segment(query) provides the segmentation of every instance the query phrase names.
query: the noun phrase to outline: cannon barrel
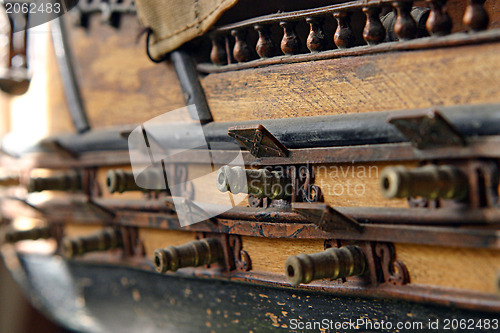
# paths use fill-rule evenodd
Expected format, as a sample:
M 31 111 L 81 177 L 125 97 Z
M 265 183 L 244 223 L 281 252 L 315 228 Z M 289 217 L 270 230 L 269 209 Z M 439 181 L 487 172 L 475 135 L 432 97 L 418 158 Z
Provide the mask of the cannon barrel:
M 327 278 L 332 279 L 342 278 L 364 274 L 366 267 L 366 261 L 364 253 L 360 247 L 356 246 L 345 246 L 338 248 L 330 248 L 320 253 L 308 254 L 302 254 L 288 257 L 285 263 L 285 274 L 290 283 L 294 285 L 298 285 L 302 283 L 307 284 L 314 280 Z
M 48 226 L 43 227 L 36 227 L 31 229 L 25 230 L 16 230 L 12 229 L 7 231 L 5 235 L 5 241 L 8 243 L 13 243 L 24 240 L 48 239 L 52 237 L 52 229 Z
M 292 188 L 290 179 L 281 173 L 276 171 L 270 171 L 266 169 L 253 170 L 236 167 L 223 166 L 219 170 L 217 176 L 217 188 L 222 192 L 229 191 L 234 194 L 243 193 L 247 193 L 253 195 L 258 198 L 283 199 L 291 196 Z
M 96 234 L 69 239 L 67 238 L 63 239 L 61 251 L 63 256 L 70 258 L 91 252 L 100 251 L 105 251 L 122 247 L 123 245 L 123 239 L 120 231 L 111 228 L 107 228 Z
M 109 193 L 113 193 L 117 192 L 120 193 L 134 191 L 150 191 L 148 190 L 158 191 L 166 189 L 165 183 L 166 183 L 162 169 L 158 168 L 150 169 L 144 171 L 137 176 L 137 182 L 133 172 L 125 171 L 120 169 L 110 170 L 107 173 L 106 182 L 106 186 Z
M 429 199 L 452 199 L 459 200 L 465 198 L 468 192 L 468 181 L 467 177 L 460 169 L 450 166 L 438 166 L 430 165 L 413 169 L 408 169 L 401 166 L 387 168 L 382 171 L 380 179 L 380 185 L 383 195 L 387 198 L 392 198 L 423 197 Z
M 47 190 L 72 191 L 78 191 L 82 189 L 82 180 L 80 175 L 76 173 L 68 173 L 64 174 L 46 177 L 30 178 L 28 185 L 28 192 L 39 192 Z
M 180 268 L 189 267 L 197 267 L 223 261 L 224 257 L 223 248 L 219 240 L 215 238 L 207 238 L 190 242 L 180 246 L 170 246 L 164 249 L 157 249 L 154 254 L 154 262 L 156 270 L 161 273 L 164 273 L 168 271 L 175 271 Z

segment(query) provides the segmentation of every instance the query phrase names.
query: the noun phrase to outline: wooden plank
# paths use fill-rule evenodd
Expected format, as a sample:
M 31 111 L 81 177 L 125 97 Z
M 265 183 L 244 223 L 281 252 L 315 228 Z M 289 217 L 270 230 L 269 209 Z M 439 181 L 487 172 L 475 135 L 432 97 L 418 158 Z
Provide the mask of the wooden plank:
M 255 120 L 307 116 L 369 112 L 402 109 L 424 108 L 433 106 L 499 102 L 499 91 L 497 79 L 500 75 L 500 42 L 481 45 L 447 48 L 432 50 L 401 52 L 280 65 L 208 75 L 202 81 L 213 117 L 217 121 Z
M 120 30 L 100 23 L 100 15 L 92 15 L 89 30 L 73 27 L 70 31 L 70 40 L 75 60 L 76 71 L 91 126 L 96 128 L 117 125 L 141 123 L 161 114 L 185 106 L 182 92 L 173 65 L 169 62 L 162 64 L 156 64 L 150 61 L 146 56 L 143 39 L 137 41 L 138 33 L 142 28 L 135 16 L 123 15 Z
M 459 248 L 395 243 L 397 259 L 402 261 L 407 267 L 409 271 L 411 284 L 443 287 L 496 294 L 497 274 L 500 270 L 500 250 Z M 284 263 L 289 256 L 303 253 L 310 254 L 324 251 L 324 239 L 274 239 L 258 237 L 242 236 L 243 249 L 248 253 L 251 259 L 253 272 L 280 274 L 284 279 Z M 170 246 L 179 246 L 195 239 L 193 232 L 140 228 L 140 238 L 145 243 L 147 257 L 152 258 L 155 249 Z
M 430 285 L 463 289 L 472 290 L 480 292 L 497 293 L 498 274 L 500 271 L 500 250 L 478 249 L 470 249 L 419 245 L 405 244 L 396 244 L 396 250 L 397 258 L 405 263 L 410 273 L 411 284 L 415 284 Z
M 287 258 L 291 255 L 296 255 L 302 253 L 310 254 L 311 253 L 322 252 L 324 249 L 324 240 L 318 239 L 278 239 L 271 239 L 267 238 L 242 236 L 243 249 L 250 255 L 252 263 L 252 269 L 256 271 L 269 272 L 279 274 L 284 276 L 284 265 Z
M 99 225 L 87 224 L 66 224 L 64 228 L 64 236 L 69 238 L 73 238 L 85 236 L 97 233 L 103 230 L 103 227 Z
M 189 242 L 195 240 L 195 233 L 193 232 L 165 230 L 159 230 L 144 228 L 139 228 L 139 238 L 144 242 L 146 257 L 153 259 L 155 250 L 161 248 L 165 248 L 168 246 L 179 246 Z
M 379 175 L 385 167 L 395 166 L 395 164 L 389 162 L 387 163 L 373 163 L 369 164 L 363 163 L 354 163 L 324 164 L 313 167 L 315 178 L 315 184 L 321 188 L 325 202 L 332 206 L 357 207 L 363 206 L 380 207 L 408 207 L 407 200 L 389 199 L 385 198 L 382 194 L 379 187 Z M 407 167 L 415 167 L 417 163 L 396 164 L 397 165 L 403 165 Z

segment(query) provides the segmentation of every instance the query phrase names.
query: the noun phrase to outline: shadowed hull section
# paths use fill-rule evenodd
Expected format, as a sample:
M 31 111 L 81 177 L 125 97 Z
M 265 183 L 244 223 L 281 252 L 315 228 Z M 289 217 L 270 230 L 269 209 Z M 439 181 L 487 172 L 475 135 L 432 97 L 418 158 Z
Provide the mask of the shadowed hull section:
M 395 325 L 400 322 L 422 323 L 423 327 L 438 319 L 441 330 L 445 319 L 459 319 L 474 320 L 498 317 L 495 313 L 467 311 L 444 307 L 401 301 L 332 296 L 312 291 L 272 287 L 183 276 L 162 275 L 135 269 L 74 261 L 66 262 L 57 257 L 23 255 L 19 257 L 21 270 L 14 269 L 14 276 L 21 280 L 33 301 L 58 321 L 78 331 L 107 332 L 238 332 L 246 331 L 259 332 L 281 331 L 285 328 L 299 332 L 298 323 L 319 322 L 329 325 L 362 318 L 376 322 L 390 322 Z M 360 328 L 364 332 L 371 331 L 368 325 Z M 391 329 L 373 330 L 391 332 L 395 330 L 395 326 Z M 335 331 L 336 326 L 322 326 Z

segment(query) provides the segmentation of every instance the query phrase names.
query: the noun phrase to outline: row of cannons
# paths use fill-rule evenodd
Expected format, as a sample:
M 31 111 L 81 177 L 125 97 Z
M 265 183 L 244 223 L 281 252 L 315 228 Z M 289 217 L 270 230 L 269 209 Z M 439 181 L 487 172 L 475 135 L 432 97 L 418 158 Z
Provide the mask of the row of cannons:
M 314 9 L 265 16 L 217 28 L 211 33 L 212 45 L 211 60 L 214 65 L 223 65 L 234 62 L 247 62 L 256 58 L 255 54 L 260 58 L 268 58 L 282 54 L 289 55 L 304 53 L 303 41 L 309 52 L 313 53 L 327 50 L 330 43 L 326 39 L 327 34 L 323 27 L 328 18 L 332 16 L 336 22 L 336 29 L 333 35 L 334 48 L 343 49 L 361 45 L 356 41 L 357 31 L 353 28 L 358 25 L 353 24 L 352 19 L 358 12 L 362 12 L 366 17 L 361 35 L 365 43 L 369 45 L 379 44 L 385 41 L 407 40 L 430 35 L 437 36 L 442 36 L 450 34 L 454 23 L 447 11 L 447 0 L 427 0 L 429 8 L 412 6 L 413 1 L 379 0 L 381 1 L 355 1 Z M 485 30 L 489 23 L 488 14 L 483 6 L 484 0 L 468 0 L 467 6 L 461 24 L 469 30 L 476 31 Z M 304 20 L 309 26 L 309 35 L 301 38 L 296 28 Z M 283 30 L 282 37 L 280 43 L 275 43 L 274 28 L 278 24 Z M 257 35 L 257 40 L 254 47 L 249 46 L 255 42 L 249 36 L 253 29 Z
M 458 168 L 451 166 L 441 166 L 429 165 L 413 169 L 401 167 L 388 167 L 381 173 L 380 186 L 384 195 L 389 198 L 403 198 L 413 196 L 419 196 L 431 199 L 441 198 L 460 201 L 468 196 L 468 180 L 466 174 Z M 284 274 L 292 285 L 306 284 L 320 279 L 336 279 L 369 274 L 368 270 L 366 249 L 355 244 L 336 247 L 331 247 L 320 253 L 291 255 L 284 264 Z M 216 187 L 223 192 L 239 193 L 244 191 L 258 198 L 266 197 L 272 199 L 286 200 L 291 194 L 287 190 L 290 180 L 277 171 L 271 171 L 267 169 L 253 170 L 224 166 L 217 172 Z M 222 239 L 215 237 L 209 237 L 192 241 L 180 246 L 170 246 L 155 250 L 152 261 L 158 273 L 174 272 L 182 268 L 220 264 L 224 265 L 224 247 Z M 91 252 L 100 252 L 125 248 L 125 236 L 120 228 L 108 227 L 96 234 L 71 238 L 66 236 L 60 240 L 60 253 L 67 258 L 75 258 Z M 80 188 L 81 177 L 76 174 L 66 174 L 51 177 L 30 179 L 28 187 L 30 191 L 58 190 L 76 191 Z M 135 183 L 133 174 L 122 170 L 110 170 L 107 176 L 107 187 L 110 192 L 145 191 Z M 24 240 L 30 240 L 56 238 L 56 232 L 53 227 L 48 226 L 24 230 L 10 230 L 6 232 L 4 242 L 13 243 Z M 14 178 L 2 179 L 2 185 L 17 185 Z M 158 174 L 147 175 L 151 177 L 162 177 Z
M 309 283 L 314 280 L 323 279 L 335 279 L 361 275 L 365 274 L 367 265 L 363 250 L 359 246 L 352 245 L 336 248 L 330 248 L 320 253 L 308 254 L 300 254 L 296 256 L 291 256 L 286 260 L 284 271 L 290 283 L 296 285 Z M 224 251 L 220 238 L 205 238 L 189 242 L 180 246 L 170 246 L 155 250 L 153 260 L 156 271 L 160 273 L 174 272 L 181 268 L 196 267 L 215 264 L 224 264 Z M 74 258 L 92 252 L 101 252 L 123 248 L 124 242 L 120 229 L 107 228 L 98 233 L 84 237 L 68 238 L 63 239 L 60 252 L 66 258 Z M 54 237 L 51 227 L 38 227 L 28 230 L 7 232 L 5 236 L 5 242 L 10 243 L 26 240 L 48 239 Z
M 421 197 L 428 199 L 443 199 L 460 201 L 466 198 L 469 188 L 467 175 L 460 168 L 446 165 L 429 165 L 411 169 L 401 166 L 384 168 L 380 176 L 380 190 L 386 198 L 398 198 Z M 281 172 L 267 169 L 246 169 L 239 167 L 222 166 L 218 171 L 215 184 L 219 191 L 224 192 L 228 191 L 234 194 L 246 193 L 257 198 L 282 199 L 289 199 L 292 195 L 290 191 L 292 180 Z M 47 177 L 30 178 L 27 183 L 27 191 L 31 193 L 50 190 L 74 192 L 82 191 L 83 183 L 81 175 L 75 172 L 70 172 Z M 108 171 L 106 181 L 106 187 L 109 193 L 166 191 L 162 186 L 143 188 L 139 186 L 133 173 L 119 169 Z M 140 175 L 147 184 L 164 184 L 165 177 L 162 169 L 151 169 Z M 20 177 L 14 176 L 0 178 L 0 186 L 7 187 L 20 185 Z

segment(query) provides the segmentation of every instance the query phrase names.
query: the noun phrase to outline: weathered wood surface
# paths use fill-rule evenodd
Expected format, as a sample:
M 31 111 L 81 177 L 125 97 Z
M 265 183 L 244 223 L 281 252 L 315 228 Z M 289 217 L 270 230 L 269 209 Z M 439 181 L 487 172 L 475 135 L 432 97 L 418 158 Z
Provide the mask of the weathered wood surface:
M 410 282 L 414 284 L 445 287 L 490 293 L 495 294 L 497 290 L 497 275 L 500 270 L 500 250 L 457 248 L 395 243 L 397 259 L 401 260 L 407 267 L 410 273 Z M 313 240 L 273 239 L 257 237 L 246 237 L 242 237 L 243 249 L 247 251 L 252 261 L 252 266 L 254 270 L 263 272 L 280 274 L 284 276 L 284 264 L 288 256 L 303 253 L 310 254 L 324 251 L 324 242 L 320 240 Z
M 286 259 L 291 255 L 296 255 L 301 253 L 312 254 L 310 253 L 322 252 L 324 249 L 324 240 L 316 239 L 276 239 L 256 237 L 243 236 L 242 239 L 243 248 L 250 256 L 252 263 L 252 269 L 258 271 L 280 274 L 284 277 L 284 267 Z
M 383 169 L 392 165 L 403 165 L 407 167 L 415 167 L 415 163 L 396 164 L 388 162 L 386 163 L 345 163 L 314 166 L 315 182 L 321 189 L 325 202 L 332 206 L 360 207 L 361 206 L 384 207 L 408 207 L 407 200 L 396 199 L 392 200 L 385 198 L 380 190 L 379 177 Z
M 74 27 L 70 29 L 70 39 L 75 61 L 77 75 L 91 126 L 96 128 L 116 125 L 141 123 L 161 114 L 185 106 L 181 89 L 172 63 L 160 64 L 155 64 L 147 58 L 144 45 L 144 37 L 138 40 L 141 27 L 136 17 L 123 15 L 121 29 L 115 29 L 110 26 L 101 24 L 99 15 L 93 15 L 91 19 L 90 27 L 87 31 L 82 28 Z
M 260 68 L 208 75 L 201 80 L 215 121 L 253 120 L 336 114 L 355 113 L 454 105 L 460 104 L 491 103 L 500 101 L 497 79 L 500 75 L 500 42 L 491 44 L 406 52 L 401 52 L 326 60 L 303 63 L 279 65 Z
M 497 292 L 497 274 L 500 270 L 500 251 L 487 249 L 476 249 L 396 243 L 395 246 L 397 259 L 402 261 L 409 270 L 411 285 L 434 286 L 494 294 Z M 287 258 L 291 255 L 297 255 L 301 253 L 311 254 L 324 251 L 324 239 L 291 239 L 242 236 L 242 242 L 243 248 L 251 258 L 252 272 L 257 272 L 265 278 L 266 274 L 278 274 L 285 280 L 284 265 Z M 179 246 L 194 240 L 195 232 L 174 230 L 161 230 L 146 228 L 139 228 L 139 239 L 145 244 L 146 258 L 152 261 L 156 249 L 171 246 Z M 102 229 L 99 225 L 81 225 L 67 224 L 65 234 L 70 237 L 92 234 Z
M 485 292 L 493 294 L 497 292 L 498 273 L 500 270 L 500 251 L 496 250 L 480 249 L 470 249 L 434 246 L 403 244 L 395 244 L 397 257 L 404 262 L 410 272 L 411 283 L 415 284 L 430 285 L 472 290 L 480 292 Z
M 165 248 L 169 246 L 179 246 L 189 242 L 195 240 L 195 233 L 186 231 L 178 231 L 150 229 L 144 228 L 139 228 L 139 237 L 144 243 L 146 256 L 152 260 L 154 256 L 154 250 L 161 248 Z
M 93 234 L 102 231 L 103 227 L 98 225 L 86 224 L 66 224 L 64 230 L 64 236 L 69 238 L 80 237 Z
M 409 207 L 406 199 L 386 199 L 382 194 L 379 187 L 379 175 L 385 167 L 399 165 L 410 167 L 417 165 L 409 163 L 400 164 L 387 162 L 388 163 L 364 163 L 328 164 L 314 166 L 315 182 L 322 190 L 325 202 L 333 206 L 358 207 L 366 206 L 377 207 Z M 217 171 L 220 166 L 216 166 L 212 172 L 209 165 L 193 165 L 188 166 L 188 178 L 196 183 L 193 199 L 214 204 L 230 204 L 228 191 L 225 195 L 216 189 L 216 177 Z M 108 170 L 116 168 L 100 167 L 97 173 L 97 180 L 102 190 L 103 198 L 132 199 L 144 198 L 142 192 L 127 192 L 110 194 L 106 189 L 106 174 Z M 249 206 L 245 194 L 237 194 L 232 196 L 236 206 Z M 131 170 L 126 166 L 119 166 L 118 169 Z

